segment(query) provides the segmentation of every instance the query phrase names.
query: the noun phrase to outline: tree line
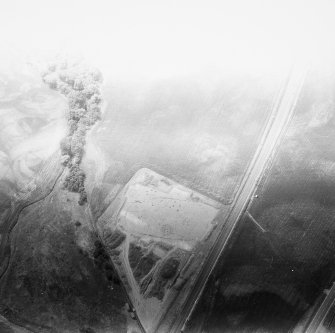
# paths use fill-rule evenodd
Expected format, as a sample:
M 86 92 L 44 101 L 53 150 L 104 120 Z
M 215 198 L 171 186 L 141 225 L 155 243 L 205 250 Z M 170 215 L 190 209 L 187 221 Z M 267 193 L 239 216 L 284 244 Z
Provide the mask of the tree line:
M 62 158 L 62 162 L 69 170 L 63 184 L 64 188 L 72 192 L 79 193 L 80 197 L 78 202 L 81 206 L 87 202 L 87 194 L 85 188 L 85 180 L 86 176 L 80 165 L 84 154 L 86 141 L 86 133 L 97 121 L 101 119 L 101 105 L 102 101 L 100 89 L 102 81 L 102 74 L 97 69 L 90 69 L 80 64 L 69 64 L 64 62 L 59 64 L 50 64 L 45 72 L 42 73 L 43 80 L 50 88 L 58 91 L 62 94 L 67 97 L 69 107 L 67 115 L 68 132 L 66 137 L 62 139 L 60 145 Z

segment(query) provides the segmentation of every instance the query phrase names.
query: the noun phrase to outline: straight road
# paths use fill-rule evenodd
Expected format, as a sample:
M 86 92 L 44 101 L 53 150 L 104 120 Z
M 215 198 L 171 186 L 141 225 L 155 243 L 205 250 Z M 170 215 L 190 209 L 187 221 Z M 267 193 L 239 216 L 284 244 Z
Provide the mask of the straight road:
M 179 312 L 179 316 L 168 329 L 163 322 L 157 329 L 157 332 L 182 332 L 190 316 L 201 296 L 209 277 L 217 263 L 229 240 L 238 221 L 245 211 L 250 199 L 265 168 L 274 151 L 277 144 L 291 117 L 303 84 L 306 72 L 306 66 L 299 64 L 293 68 L 276 102 L 259 146 L 253 159 L 245 175 L 235 199 L 230 212 L 220 232 L 218 237 L 196 279 L 192 287 L 184 304 Z
M 307 333 L 317 333 L 326 332 L 326 330 L 323 325 L 325 319 L 329 311 L 335 303 L 335 283 L 333 283 L 333 284 L 327 295 L 314 315 L 308 326 L 305 330 L 304 332 Z

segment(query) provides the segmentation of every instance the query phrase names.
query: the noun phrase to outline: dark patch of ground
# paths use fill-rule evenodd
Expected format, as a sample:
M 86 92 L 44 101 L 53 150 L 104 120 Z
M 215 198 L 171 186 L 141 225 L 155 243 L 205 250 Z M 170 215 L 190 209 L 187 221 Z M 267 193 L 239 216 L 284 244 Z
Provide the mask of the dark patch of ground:
M 168 281 L 168 280 L 160 278 L 154 281 L 154 284 L 150 291 L 151 292 L 147 295 L 150 297 L 155 297 L 159 300 L 161 300 L 164 298 L 165 292 L 165 286 L 167 285 Z
M 148 274 L 155 265 L 160 258 L 150 251 L 149 253 L 142 257 L 138 263 L 135 269 L 133 269 L 133 273 L 135 278 L 138 282 Z
M 12 235 L 11 244 L 15 249 L 12 254 L 11 264 L 5 276 L 1 281 L 0 312 L 12 322 L 31 328 L 37 332 L 108 332 L 126 332 L 126 320 L 123 314 L 122 309 L 126 301 L 122 288 L 118 284 L 110 260 L 104 248 L 91 230 L 89 219 L 81 221 L 82 225 L 78 229 L 71 220 L 71 215 L 58 200 L 57 194 L 53 194 L 45 200 L 24 210 Z M 81 209 L 74 201 L 72 205 Z M 79 239 L 86 242 L 79 245 Z
M 171 257 L 172 258 L 168 258 L 160 270 L 160 277 L 164 279 L 171 279 L 176 273 L 180 264 L 178 259 Z
M 131 268 L 134 270 L 142 257 L 144 253 L 144 251 L 141 246 L 131 242 L 129 246 L 129 249 L 128 258 Z
M 160 300 L 164 299 L 165 292 L 165 288 L 169 281 L 174 277 L 177 272 L 180 262 L 179 258 L 174 257 L 170 257 L 164 262 L 160 268 L 158 273 L 155 277 L 155 279 L 152 287 L 148 295 L 150 297 L 155 297 Z
M 123 242 L 125 240 L 126 236 L 123 232 L 118 229 L 109 232 L 104 235 L 104 242 L 108 248 L 112 250 L 115 249 L 120 246 Z
M 203 327 L 209 332 L 213 333 L 220 332 L 255 332 L 259 330 L 266 332 L 288 332 L 297 318 L 297 314 L 293 306 L 289 305 L 285 302 L 277 295 L 265 292 L 258 292 L 242 297 L 234 297 L 227 300 L 223 297 L 218 295 L 213 309 L 211 317 L 206 320 Z
M 94 243 L 95 247 L 93 254 L 94 260 L 95 265 L 104 273 L 107 279 L 111 284 L 112 288 L 114 284 L 120 285 L 120 281 L 118 275 L 114 269 L 111 259 L 102 243 L 98 240 L 97 239 Z
M 171 250 L 173 248 L 170 244 L 163 242 L 157 242 L 156 245 L 160 247 L 162 249 L 167 252 Z

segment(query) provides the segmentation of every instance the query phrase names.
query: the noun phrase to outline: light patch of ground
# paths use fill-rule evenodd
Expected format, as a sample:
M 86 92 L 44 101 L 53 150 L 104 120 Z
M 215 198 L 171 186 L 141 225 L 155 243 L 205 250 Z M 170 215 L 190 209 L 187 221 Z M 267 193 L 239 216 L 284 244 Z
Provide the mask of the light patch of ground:
M 18 188 L 26 185 L 35 175 L 37 170 L 43 162 L 53 154 L 59 147 L 59 143 L 66 131 L 66 122 L 65 115 L 67 107 L 66 100 L 56 93 L 47 88 L 40 78 L 40 74 L 27 64 L 20 67 L 9 68 L 5 71 L 1 71 L 0 76 L 0 113 L 1 121 L 0 144 L 0 180 L 8 180 L 14 183 Z
M 143 168 L 139 170 L 126 185 L 98 221 L 98 229 L 118 271 L 120 277 L 127 290 L 128 294 L 142 324 L 147 329 L 153 329 L 180 290 L 175 285 L 178 278 L 189 265 L 197 251 L 197 245 L 206 239 L 213 232 L 215 218 L 223 205 L 211 199 L 179 184 L 151 170 Z
M 226 138 L 217 138 L 211 135 L 207 134 L 207 135 L 198 136 L 195 140 L 192 148 L 190 154 L 195 160 L 199 165 L 204 165 L 205 169 L 204 174 L 214 174 L 218 175 L 221 173 L 228 172 L 237 156 L 237 144 L 236 139 L 232 137 Z
M 176 244 L 180 247 L 191 250 L 196 242 L 205 236 L 211 229 L 211 223 L 217 213 L 220 204 L 208 198 L 174 182 L 147 169 L 142 169 L 134 176 L 128 184 L 126 192 L 124 196 L 124 204 L 118 215 L 118 226 L 126 232 L 142 236 L 149 236 L 163 239 L 172 244 Z

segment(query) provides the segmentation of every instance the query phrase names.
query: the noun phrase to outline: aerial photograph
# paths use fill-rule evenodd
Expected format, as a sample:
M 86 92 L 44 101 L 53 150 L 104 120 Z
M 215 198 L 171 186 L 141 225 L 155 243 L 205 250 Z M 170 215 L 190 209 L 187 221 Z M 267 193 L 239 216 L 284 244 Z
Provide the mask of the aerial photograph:
M 29 0 L 3 0 L 0 7 L 0 281 L 0 333 L 335 333 L 335 36 L 335 3 L 331 0 L 178 0 Z

